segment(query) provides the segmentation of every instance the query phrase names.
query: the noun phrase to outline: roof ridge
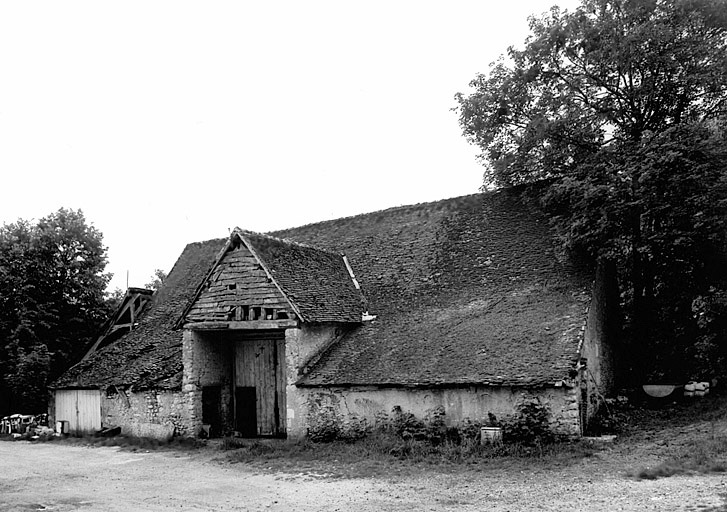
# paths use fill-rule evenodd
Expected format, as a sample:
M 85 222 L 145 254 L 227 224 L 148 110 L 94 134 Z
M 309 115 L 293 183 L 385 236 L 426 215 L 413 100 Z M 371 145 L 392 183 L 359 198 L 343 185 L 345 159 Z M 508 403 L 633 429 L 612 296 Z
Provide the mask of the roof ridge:
M 284 232 L 291 230 L 311 227 L 330 222 L 334 222 L 347 220 L 395 211 L 398 210 L 403 210 L 408 208 L 419 207 L 458 200 L 462 200 L 466 198 L 474 198 L 478 196 L 484 197 L 496 194 L 515 187 L 508 187 L 499 189 L 474 193 L 431 201 L 427 201 L 396 206 L 386 208 L 337 218 L 317 221 L 295 226 L 290 226 L 285 228 L 272 230 L 270 233 Z
M 290 239 L 277 237 L 267 233 L 263 233 L 242 229 L 237 227 L 233 229 L 233 233 L 248 234 L 259 236 L 284 244 L 310 249 L 335 256 L 340 258 L 346 255 L 344 253 L 332 251 L 300 242 Z

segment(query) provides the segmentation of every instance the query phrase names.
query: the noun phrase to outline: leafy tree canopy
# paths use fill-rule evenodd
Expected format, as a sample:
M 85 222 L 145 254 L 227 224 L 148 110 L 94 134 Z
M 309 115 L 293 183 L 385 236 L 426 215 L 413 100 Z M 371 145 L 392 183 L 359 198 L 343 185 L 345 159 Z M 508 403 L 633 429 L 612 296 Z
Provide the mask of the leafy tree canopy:
M 503 58 L 486 74 L 480 74 L 470 84 L 476 91 L 469 95 L 458 94 L 461 124 L 467 138 L 483 149 L 483 157 L 489 164 L 486 180 L 499 185 L 511 185 L 565 174 L 578 166 L 581 161 L 615 142 L 636 142 L 675 125 L 722 118 L 727 111 L 727 4 L 722 0 L 585 0 L 573 14 L 553 7 L 548 16 L 530 19 L 531 35 L 526 39 L 524 49 L 508 48 L 509 63 Z
M 155 269 L 154 274 L 151 278 L 151 281 L 145 284 L 145 288 L 151 290 L 158 291 L 161 287 L 167 276 L 166 272 L 160 269 Z
M 715 303 L 721 301 L 720 255 L 724 255 L 727 211 L 727 3 L 723 0 L 584 0 L 574 13 L 553 8 L 548 14 L 530 21 L 531 32 L 522 49 L 509 48 L 507 55 L 471 82 L 472 92 L 456 96 L 464 136 L 482 149 L 485 186 L 506 186 L 545 180 L 548 185 L 541 201 L 554 215 L 565 245 L 575 253 L 619 263 L 623 300 L 632 339 L 633 360 L 657 362 L 650 371 L 663 378 L 679 378 L 712 372 L 727 360 L 727 330 L 718 334 L 713 328 L 724 323 L 697 321 L 707 304 L 711 312 L 721 310 Z M 699 367 L 687 368 L 683 363 L 685 353 L 702 360 Z M 708 338 L 710 347 L 695 354 L 695 347 Z
M 34 224 L 24 220 L 0 226 L 0 394 L 3 398 L 0 409 L 36 412 L 45 408 L 47 384 L 80 358 L 108 314 L 104 291 L 110 278 L 104 271 L 107 262 L 106 249 L 102 243 L 102 234 L 94 227 L 88 225 L 81 211 L 61 209 Z

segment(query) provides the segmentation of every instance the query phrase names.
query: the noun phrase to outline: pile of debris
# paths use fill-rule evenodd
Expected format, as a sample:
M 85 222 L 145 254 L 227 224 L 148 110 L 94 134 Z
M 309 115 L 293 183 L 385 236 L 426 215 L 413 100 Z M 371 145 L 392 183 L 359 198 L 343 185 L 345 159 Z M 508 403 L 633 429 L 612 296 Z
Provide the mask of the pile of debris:
M 36 415 L 15 414 L 3 417 L 0 421 L 0 434 L 11 435 L 16 438 L 28 435 L 32 438 L 36 438 L 43 435 L 48 436 L 54 434 L 54 430 L 48 426 L 48 414 L 44 413 Z

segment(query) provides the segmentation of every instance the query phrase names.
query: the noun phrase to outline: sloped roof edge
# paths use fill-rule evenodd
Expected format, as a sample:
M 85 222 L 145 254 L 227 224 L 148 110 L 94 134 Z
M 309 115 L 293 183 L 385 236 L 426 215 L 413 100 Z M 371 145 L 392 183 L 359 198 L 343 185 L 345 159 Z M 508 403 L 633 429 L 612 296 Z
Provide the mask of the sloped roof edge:
M 242 242 L 261 266 L 268 278 L 282 295 L 302 322 L 307 320 L 303 315 L 297 305 L 290 298 L 280 285 L 271 272 L 267 265 L 257 252 L 246 234 L 249 233 L 236 227 L 233 233 L 239 237 Z M 268 235 L 257 234 L 260 236 L 265 236 L 271 238 L 275 238 Z M 274 240 L 282 241 L 279 238 Z
M 220 263 L 229 248 L 231 244 L 231 238 L 228 238 L 224 245 L 217 255 L 213 264 L 203 278 L 198 284 L 194 294 L 189 302 L 185 307 L 180 316 L 174 325 L 174 329 L 178 329 L 182 327 L 186 316 L 202 292 L 206 282 Z

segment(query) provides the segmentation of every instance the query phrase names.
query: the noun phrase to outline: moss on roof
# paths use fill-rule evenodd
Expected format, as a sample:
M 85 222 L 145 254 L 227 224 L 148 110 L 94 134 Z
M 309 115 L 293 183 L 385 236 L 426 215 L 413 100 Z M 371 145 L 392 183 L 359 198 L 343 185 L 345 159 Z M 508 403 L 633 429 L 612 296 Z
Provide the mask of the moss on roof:
M 361 318 L 366 308 L 364 299 L 359 289 L 356 288 L 340 252 L 326 251 L 262 234 L 247 232 L 240 233 L 248 241 L 290 301 L 297 307 L 304 321 L 315 322 L 361 322 Z
M 337 319 L 361 308 L 361 295 L 352 287 L 339 291 L 350 283 L 335 254 L 346 253 L 367 302 L 366 307 L 377 319 L 353 330 L 324 354 L 299 384 L 304 386 L 353 385 L 429 386 L 478 384 L 505 385 L 543 385 L 567 377 L 577 361 L 591 277 L 557 254 L 547 218 L 512 189 L 402 207 L 279 231 L 270 235 L 303 244 L 269 243 L 270 237 L 258 235 L 256 246 L 287 293 L 313 310 L 323 311 L 320 295 L 340 297 Z M 139 328 L 70 369 L 53 386 L 58 387 L 103 387 L 111 384 L 134 385 L 138 389 L 153 387 L 178 388 L 181 384 L 182 362 L 182 333 L 173 328 L 209 271 L 226 240 L 216 239 L 187 246 L 139 323 Z M 307 269 L 323 264 L 326 272 L 311 272 L 318 284 L 307 289 L 299 279 Z M 325 316 L 313 321 L 330 321 Z
M 147 307 L 138 327 L 114 343 L 98 351 L 86 360 L 76 365 L 63 374 L 52 386 L 56 388 L 71 387 L 105 387 L 109 385 L 134 385 L 136 389 L 152 388 L 177 388 L 181 387 L 182 363 L 182 331 L 172 329 L 177 319 L 194 295 L 198 285 L 206 275 L 213 263 L 217 254 L 224 245 L 225 239 L 217 239 L 204 242 L 188 244 L 165 280 L 162 287 L 152 298 L 151 306 Z
M 578 358 L 578 350 L 588 299 L 589 276 L 558 256 L 547 218 L 516 191 L 501 191 L 403 207 L 276 232 L 276 236 L 346 253 L 368 300 L 370 313 L 377 315 L 376 320 L 352 331 L 326 353 L 298 385 L 398 385 L 417 386 L 469 384 L 531 385 L 553 383 L 568 376 Z

